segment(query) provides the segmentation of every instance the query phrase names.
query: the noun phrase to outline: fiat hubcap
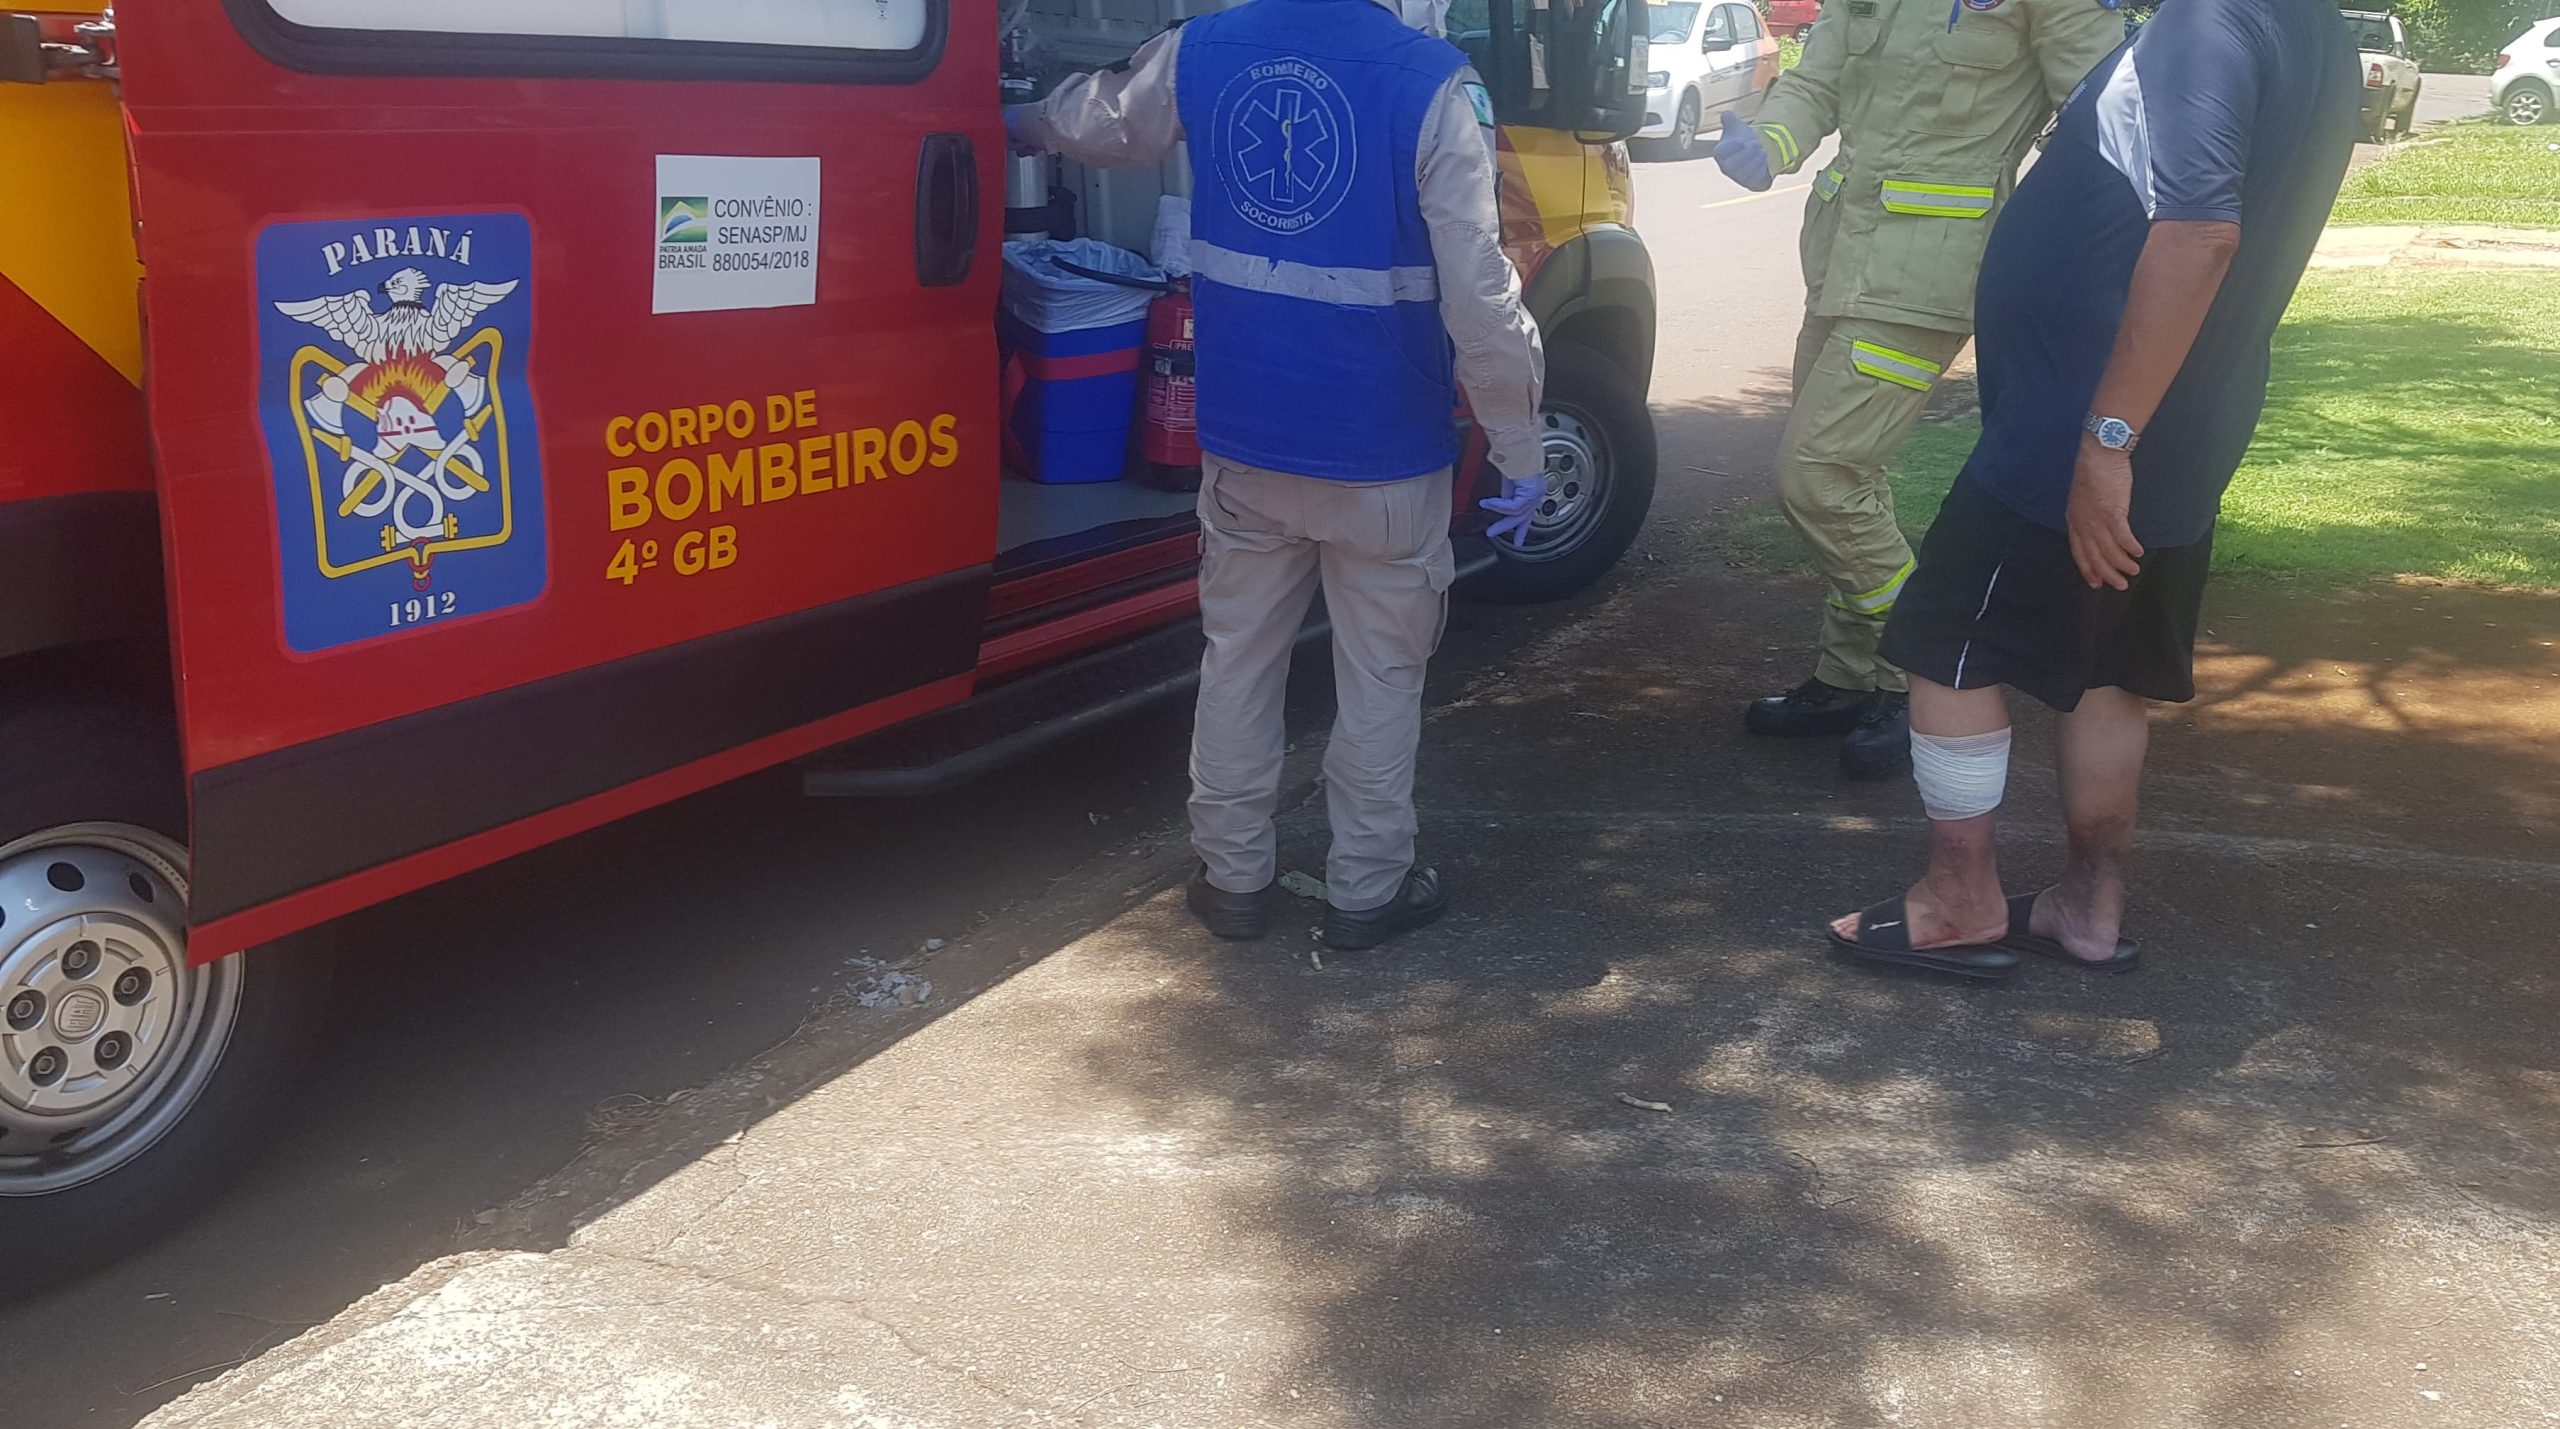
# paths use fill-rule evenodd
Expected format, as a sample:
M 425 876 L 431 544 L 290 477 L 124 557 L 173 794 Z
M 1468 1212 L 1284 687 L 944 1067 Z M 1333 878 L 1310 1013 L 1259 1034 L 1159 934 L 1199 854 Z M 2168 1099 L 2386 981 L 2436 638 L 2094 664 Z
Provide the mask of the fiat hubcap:
M 176 1124 L 204 1091 L 231 1036 L 239 1007 L 238 959 L 192 969 L 186 962 L 184 873 L 179 850 L 160 836 L 124 826 L 91 825 L 62 829 L 0 847 L 0 1196 L 50 1194 L 105 1174 L 140 1154 Z
M 1556 405 L 1541 413 L 1549 491 L 1532 518 L 1525 545 L 1514 547 L 1507 537 L 1495 544 L 1505 558 L 1531 563 L 1558 559 L 1578 548 L 1599 522 L 1607 504 L 1612 468 L 1608 442 L 1595 421 L 1572 406 Z

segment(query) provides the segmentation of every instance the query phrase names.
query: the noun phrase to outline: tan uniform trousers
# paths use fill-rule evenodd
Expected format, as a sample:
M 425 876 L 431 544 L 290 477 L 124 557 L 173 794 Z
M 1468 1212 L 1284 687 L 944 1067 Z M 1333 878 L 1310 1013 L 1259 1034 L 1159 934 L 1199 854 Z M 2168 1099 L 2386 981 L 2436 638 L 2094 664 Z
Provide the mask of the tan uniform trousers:
M 1913 554 L 1897 522 L 1886 469 L 1921 417 L 1934 383 L 1967 340 L 1966 335 L 1865 319 L 1808 316 L 1796 355 L 1794 405 L 1778 458 L 1783 509 L 1834 588 L 1821 624 L 1815 677 L 1848 690 L 1906 690 L 1908 678 L 1877 655 L 1885 623 L 1913 566 Z
M 1324 767 L 1332 834 L 1326 884 L 1332 905 L 1352 912 L 1392 902 L 1413 862 L 1417 820 L 1412 796 L 1426 667 L 1443 634 L 1455 563 L 1450 538 L 1452 473 L 1381 483 L 1347 483 L 1274 472 L 1206 458 L 1198 510 L 1204 527 L 1200 605 L 1207 638 L 1191 761 L 1193 841 L 1213 885 L 1228 892 L 1260 891 L 1277 877 L 1276 811 L 1285 747 L 1283 697 L 1291 651 L 1319 585 L 1331 620 L 1338 710 Z

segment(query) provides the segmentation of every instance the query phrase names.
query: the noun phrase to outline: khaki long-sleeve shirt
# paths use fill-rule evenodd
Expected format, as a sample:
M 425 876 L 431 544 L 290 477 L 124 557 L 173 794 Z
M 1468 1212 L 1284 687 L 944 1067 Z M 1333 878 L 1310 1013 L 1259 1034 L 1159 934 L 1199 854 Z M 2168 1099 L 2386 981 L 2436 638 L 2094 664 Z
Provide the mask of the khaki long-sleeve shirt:
M 1827 0 L 1798 66 L 1777 80 L 1753 120 L 1776 172 L 1794 172 L 1834 132 L 1840 136 L 1840 157 L 1816 177 L 1803 244 L 1812 311 L 1818 316 L 1869 318 L 1955 332 L 1970 332 L 1975 282 L 1988 236 L 2035 135 L 2091 69 L 2125 39 L 2121 15 L 2092 0 Z
M 1497 166 L 1490 134 L 1469 87 L 1481 85 L 1470 67 L 1447 82 L 1420 135 L 1416 177 L 1422 215 L 1429 228 L 1437 273 L 1439 313 L 1456 349 L 1456 374 L 1487 437 L 1491 462 L 1506 476 L 1523 479 L 1545 470 L 1541 422 L 1544 364 L 1540 335 L 1524 304 L 1518 272 L 1501 250 Z M 1092 166 L 1159 164 L 1185 138 L 1175 95 L 1181 33 L 1178 29 L 1149 41 L 1124 70 L 1077 76 L 1038 103 L 1009 111 L 1009 136 L 1020 146 L 1054 152 Z M 1377 0 L 1385 9 L 1398 10 L 1395 0 Z

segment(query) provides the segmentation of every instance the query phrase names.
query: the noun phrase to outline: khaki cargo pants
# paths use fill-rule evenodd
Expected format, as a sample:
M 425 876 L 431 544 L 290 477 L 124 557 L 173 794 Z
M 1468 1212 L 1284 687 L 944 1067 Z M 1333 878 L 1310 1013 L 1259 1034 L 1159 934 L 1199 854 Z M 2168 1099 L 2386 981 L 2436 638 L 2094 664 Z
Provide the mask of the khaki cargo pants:
M 1193 842 L 1216 888 L 1247 893 L 1267 887 L 1277 875 L 1276 811 L 1285 745 L 1283 698 L 1290 656 L 1314 594 L 1322 587 L 1331 624 L 1338 710 L 1324 768 L 1332 835 L 1327 872 L 1328 899 L 1337 908 L 1362 912 L 1392 902 L 1413 862 L 1417 823 L 1413 795 L 1426 665 L 1443 635 L 1455 563 L 1450 541 L 1452 473 L 1381 483 L 1347 483 L 1274 472 L 1207 457 L 1198 506 L 1204 529 L 1200 605 L 1207 639 L 1191 760 Z
M 1862 319 L 1809 317 L 1799 339 L 1795 370 L 1795 402 L 1778 458 L 1782 500 L 1789 522 L 1802 535 L 1834 590 L 1825 610 L 1814 674 L 1825 683 L 1850 690 L 1905 690 L 1908 678 L 1877 655 L 1884 625 L 1915 562 L 1897 523 L 1886 469 L 1921 417 L 1934 382 L 1967 341 L 1967 335 Z

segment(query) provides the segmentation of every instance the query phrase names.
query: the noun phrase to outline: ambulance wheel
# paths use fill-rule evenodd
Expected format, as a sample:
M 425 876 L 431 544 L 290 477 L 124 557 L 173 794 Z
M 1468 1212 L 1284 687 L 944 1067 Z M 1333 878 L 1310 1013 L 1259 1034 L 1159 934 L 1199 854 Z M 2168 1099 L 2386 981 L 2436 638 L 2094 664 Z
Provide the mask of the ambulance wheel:
M 1657 441 L 1651 415 L 1635 379 L 1598 351 L 1567 341 L 1549 343 L 1546 401 L 1542 414 L 1550 492 L 1535 517 L 1525 545 L 1515 546 L 1509 538 L 1495 541 L 1496 564 L 1468 580 L 1461 593 L 1471 599 L 1504 605 L 1563 599 L 1585 590 L 1613 568 L 1631 547 L 1648 514 L 1656 485 Z
M 113 705 L 58 703 L 0 711 L 0 1299 L 58 1282 L 149 1244 L 215 1196 L 262 1148 L 264 1125 L 285 1105 L 322 1012 L 328 978 L 325 958 L 276 952 L 235 955 L 201 967 L 188 966 L 182 784 L 170 732 L 150 718 Z

